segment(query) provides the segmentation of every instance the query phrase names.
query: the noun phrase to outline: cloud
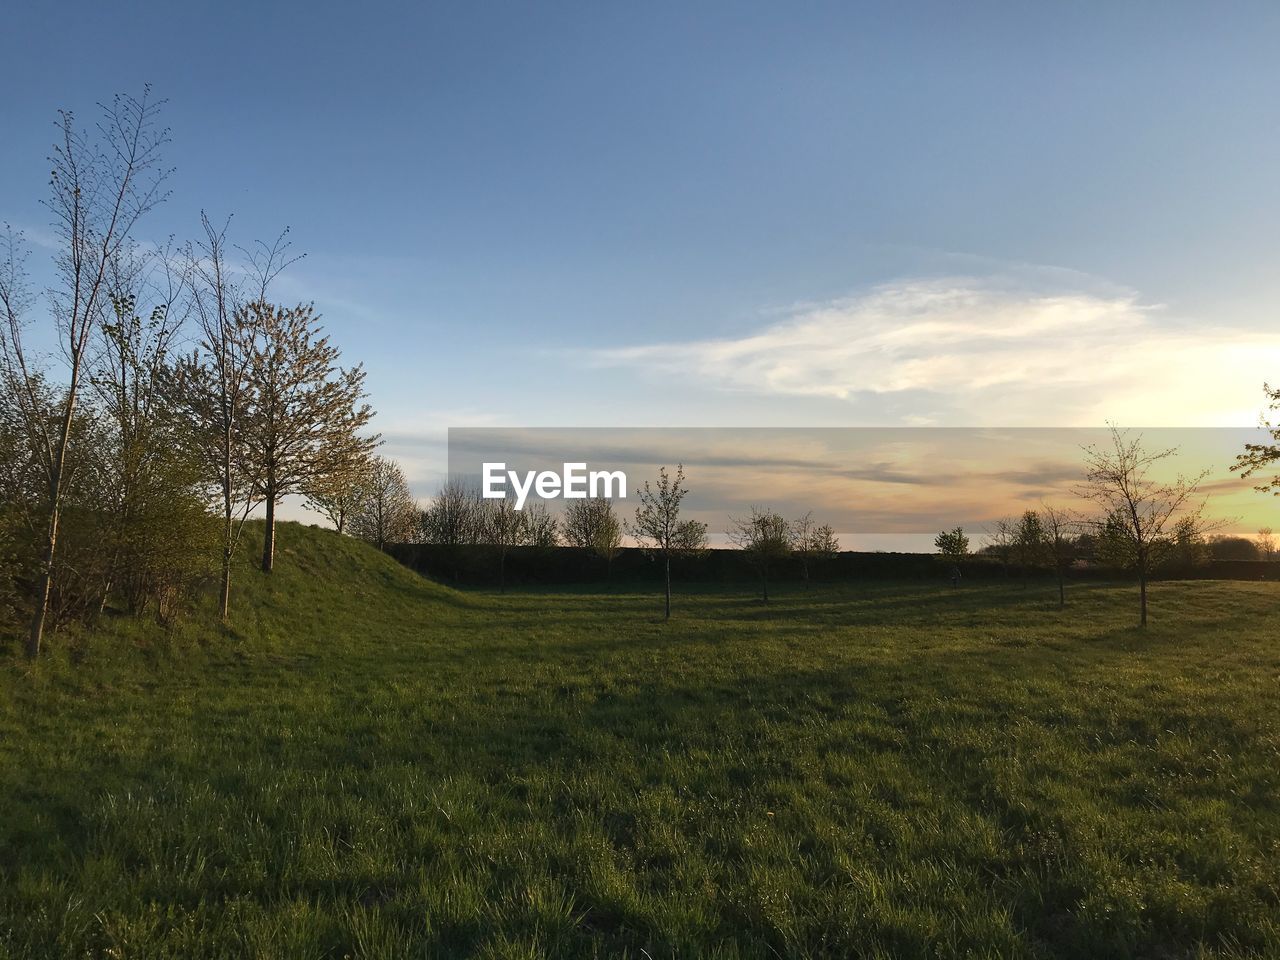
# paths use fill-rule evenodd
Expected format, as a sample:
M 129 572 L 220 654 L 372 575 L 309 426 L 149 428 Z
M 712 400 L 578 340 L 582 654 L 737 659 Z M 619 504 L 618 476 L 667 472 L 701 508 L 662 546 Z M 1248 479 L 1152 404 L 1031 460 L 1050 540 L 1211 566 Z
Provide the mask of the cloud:
M 652 375 L 691 378 L 712 388 L 782 396 L 826 398 L 855 403 L 877 397 L 894 397 L 897 422 L 910 423 L 1085 425 L 1111 420 L 1148 424 L 1247 423 L 1255 414 L 1261 383 L 1280 356 L 1280 336 L 1241 329 L 1192 327 L 1172 322 L 1163 307 L 1142 302 L 1135 293 L 1120 291 L 1037 291 L 999 280 L 962 277 L 901 282 L 876 288 L 865 295 L 799 307 L 755 333 L 742 337 L 640 345 L 594 351 L 589 358 L 594 365 L 632 367 Z

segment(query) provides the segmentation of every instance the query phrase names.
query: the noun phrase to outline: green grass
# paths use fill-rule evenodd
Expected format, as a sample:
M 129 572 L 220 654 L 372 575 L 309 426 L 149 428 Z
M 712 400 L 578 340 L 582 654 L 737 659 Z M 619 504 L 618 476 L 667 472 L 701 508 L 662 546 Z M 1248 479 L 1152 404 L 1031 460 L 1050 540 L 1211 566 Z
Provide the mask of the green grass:
M 1156 584 L 1149 630 L 1135 630 L 1133 587 L 1080 585 L 1060 612 L 1048 586 L 860 585 L 783 592 L 767 607 L 747 595 L 678 596 L 674 621 L 658 622 L 659 598 L 628 593 L 461 594 L 419 579 L 368 548 L 326 532 L 284 525 L 276 574 L 253 573 L 247 542 L 228 634 L 189 624 L 172 634 L 121 619 L 91 638 L 62 635 L 40 664 L 0 658 L 0 958 L 37 957 L 1101 957 L 1280 956 L 1280 586 L 1209 582 Z

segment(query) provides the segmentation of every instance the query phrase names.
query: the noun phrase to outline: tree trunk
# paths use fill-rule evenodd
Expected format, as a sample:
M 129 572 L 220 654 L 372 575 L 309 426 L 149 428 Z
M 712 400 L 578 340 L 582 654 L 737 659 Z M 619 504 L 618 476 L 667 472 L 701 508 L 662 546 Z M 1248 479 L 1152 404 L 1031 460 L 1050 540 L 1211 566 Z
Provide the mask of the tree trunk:
M 1144 568 L 1139 574 L 1140 584 L 1140 626 L 1145 627 L 1147 624 L 1148 615 L 1147 602 L 1147 574 Z
M 505 548 L 500 551 L 500 593 L 505 594 L 505 562 L 506 552 Z
M 261 565 L 262 571 L 269 573 L 273 570 L 274 550 L 274 519 L 275 495 L 274 490 L 268 489 L 265 500 L 266 512 L 264 543 Z
M 42 642 L 51 590 L 52 574 L 59 528 L 61 483 L 74 411 L 74 401 L 78 378 L 78 358 L 70 385 L 70 398 L 64 412 L 58 446 L 49 480 L 49 491 L 50 497 L 48 530 L 42 555 L 36 597 L 36 603 L 25 652 L 28 658 L 33 659 L 39 655 Z
M 670 559 L 668 555 L 665 559 L 665 604 L 664 619 L 669 619 L 671 611 L 671 590 L 670 567 Z
M 762 591 L 763 601 L 768 604 L 769 600 L 767 573 L 762 569 L 761 573 L 762 579 Z
M 41 561 L 41 571 L 37 588 L 35 609 L 25 652 L 28 659 L 35 659 L 40 653 L 51 588 L 52 570 L 58 530 L 58 512 L 56 504 L 51 513 L 49 531 Z
M 1059 600 L 1059 608 L 1065 608 L 1065 593 L 1064 574 L 1062 568 L 1058 567 L 1058 574 Z
M 222 553 L 221 573 L 219 590 L 218 609 L 219 620 L 225 623 L 229 615 L 229 602 L 231 575 L 231 567 L 232 553 L 230 545 L 230 533 L 225 541 Z

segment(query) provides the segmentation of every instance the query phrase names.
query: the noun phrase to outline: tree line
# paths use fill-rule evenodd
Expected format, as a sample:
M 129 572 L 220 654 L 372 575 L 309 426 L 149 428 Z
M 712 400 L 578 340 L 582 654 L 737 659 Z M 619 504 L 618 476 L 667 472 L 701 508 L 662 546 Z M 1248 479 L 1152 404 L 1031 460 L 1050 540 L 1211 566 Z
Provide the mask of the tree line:
M 1020 517 L 999 519 L 986 529 L 982 552 L 999 560 L 1006 570 L 1013 564 L 1023 571 L 1048 567 L 1056 574 L 1059 606 L 1065 606 L 1066 570 L 1085 557 L 1107 566 L 1134 572 L 1139 586 L 1139 624 L 1148 624 L 1148 584 L 1151 576 L 1165 564 L 1191 565 L 1210 558 L 1272 561 L 1276 554 L 1276 542 L 1271 527 L 1260 528 L 1255 540 L 1215 533 L 1229 521 L 1206 518 L 1207 499 L 1200 489 L 1209 472 L 1167 480 L 1156 475 L 1160 467 L 1178 453 L 1177 448 L 1147 450 L 1141 436 L 1112 427 L 1108 443 L 1084 447 L 1084 477 L 1075 494 L 1100 509 L 1092 516 L 1071 508 L 1042 503 L 1038 510 L 1026 510 Z M 1248 443 L 1231 468 L 1246 478 L 1280 461 L 1280 427 L 1263 416 L 1262 425 L 1274 443 Z M 940 533 L 933 543 L 940 557 L 955 562 L 970 554 L 970 540 L 962 527 Z M 1280 495 L 1280 476 L 1256 485 L 1258 491 Z M 1272 410 L 1280 409 L 1280 392 L 1264 386 Z

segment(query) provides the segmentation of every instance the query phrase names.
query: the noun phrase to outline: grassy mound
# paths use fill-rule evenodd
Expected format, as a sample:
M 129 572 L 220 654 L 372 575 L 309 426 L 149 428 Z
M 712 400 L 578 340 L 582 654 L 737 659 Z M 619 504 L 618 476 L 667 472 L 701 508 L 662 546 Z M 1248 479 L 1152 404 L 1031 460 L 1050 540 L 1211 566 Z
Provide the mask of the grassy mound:
M 1156 585 L 1151 629 L 1134 630 L 1132 588 L 1079 586 L 1065 612 L 1036 587 L 896 585 L 785 592 L 767 607 L 747 596 L 700 595 L 679 599 L 673 623 L 657 622 L 658 599 L 634 594 L 461 594 L 422 580 L 369 548 L 318 529 L 284 526 L 275 574 L 252 570 L 256 531 L 245 545 L 228 632 L 193 621 L 174 633 L 119 620 L 88 643 L 78 664 L 59 653 L 36 665 L 0 663 L 0 958 L 64 956 L 173 957 L 704 957 L 1151 957 L 1280 955 L 1280 659 L 1277 585 L 1203 582 Z

